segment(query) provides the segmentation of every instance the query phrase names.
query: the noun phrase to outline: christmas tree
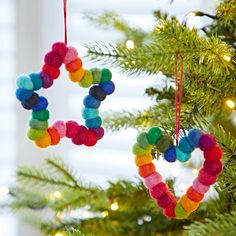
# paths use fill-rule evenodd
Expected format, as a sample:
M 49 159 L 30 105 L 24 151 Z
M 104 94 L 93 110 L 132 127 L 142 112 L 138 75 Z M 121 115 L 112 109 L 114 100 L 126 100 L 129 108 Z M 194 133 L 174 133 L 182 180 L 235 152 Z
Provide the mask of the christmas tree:
M 79 181 L 72 170 L 58 158 L 46 158 L 42 167 L 21 166 L 17 172 L 17 183 L 9 190 L 12 198 L 7 206 L 17 210 L 27 212 L 28 219 L 46 235 L 60 236 L 65 235 L 94 235 L 98 236 L 143 235 L 236 235 L 236 182 L 236 127 L 234 121 L 234 114 L 236 92 L 235 65 L 235 48 L 236 0 L 224 0 L 217 7 L 214 16 L 203 12 L 192 12 L 186 16 L 184 22 L 179 22 L 174 16 L 170 16 L 159 11 L 155 11 L 156 24 L 152 32 L 145 32 L 141 29 L 132 27 L 124 20 L 113 13 L 109 12 L 99 16 L 87 15 L 88 19 L 95 23 L 107 28 L 112 27 L 124 34 L 124 40 L 115 45 L 103 42 L 89 43 L 85 45 L 90 59 L 119 67 L 123 73 L 137 77 L 154 75 L 161 72 L 167 76 L 165 87 L 161 89 L 157 86 L 146 88 L 146 94 L 157 102 L 149 109 L 133 112 L 116 111 L 108 113 L 104 122 L 107 129 L 114 132 L 131 127 L 140 130 L 145 130 L 153 126 L 158 126 L 173 137 L 175 133 L 174 72 L 175 54 L 180 50 L 184 60 L 184 77 L 180 135 L 194 127 L 210 132 L 215 135 L 222 150 L 224 167 L 215 187 L 219 197 L 201 203 L 200 208 L 186 220 L 172 220 L 165 217 L 152 199 L 148 196 L 148 192 L 141 182 L 131 182 L 123 180 L 109 183 L 109 187 L 105 189 Z M 212 23 L 200 29 L 187 28 L 188 19 L 190 15 L 196 17 L 208 17 L 212 18 Z M 49 212 L 53 215 L 50 219 L 37 216 L 40 211 Z M 173 189 L 174 179 L 167 180 L 169 188 Z M 152 158 L 157 158 L 155 152 Z

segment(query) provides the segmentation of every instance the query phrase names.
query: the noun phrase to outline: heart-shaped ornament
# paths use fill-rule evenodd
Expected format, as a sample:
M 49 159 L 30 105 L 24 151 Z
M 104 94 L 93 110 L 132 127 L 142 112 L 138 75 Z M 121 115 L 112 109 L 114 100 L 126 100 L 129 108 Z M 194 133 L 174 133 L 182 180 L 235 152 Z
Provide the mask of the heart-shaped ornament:
M 204 133 L 198 129 L 193 129 L 189 131 L 188 135 L 181 138 L 177 147 L 175 146 L 172 137 L 168 135 L 164 135 L 162 131 L 159 127 L 151 127 L 148 132 L 143 132 L 137 137 L 137 141 L 133 148 L 133 152 L 135 155 L 135 162 L 138 167 L 139 174 L 143 179 L 144 184 L 148 188 L 150 195 L 156 202 L 158 206 L 162 209 L 165 216 L 169 218 L 183 219 L 188 217 L 191 213 L 197 209 L 205 194 L 216 181 L 218 176 L 222 170 L 222 161 L 221 163 L 222 152 L 216 143 L 216 139 L 210 134 Z M 197 178 L 193 181 L 192 186 L 188 188 L 187 192 L 178 199 L 174 195 L 163 181 L 162 177 L 156 170 L 155 166 L 152 162 L 153 158 L 152 159 L 151 150 L 155 146 L 159 152 L 163 153 L 163 158 L 169 162 L 174 162 L 177 160 L 181 162 L 185 162 L 189 160 L 193 151 L 198 147 L 202 151 L 205 159 L 204 163 L 198 174 Z

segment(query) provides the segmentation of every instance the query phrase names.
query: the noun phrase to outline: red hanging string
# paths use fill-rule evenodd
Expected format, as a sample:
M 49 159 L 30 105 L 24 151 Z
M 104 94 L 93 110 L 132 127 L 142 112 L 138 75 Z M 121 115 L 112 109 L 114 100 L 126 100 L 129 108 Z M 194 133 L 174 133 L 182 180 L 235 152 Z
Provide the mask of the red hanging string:
M 175 62 L 174 77 L 175 75 L 175 113 L 176 117 L 175 126 L 176 145 L 178 145 L 179 134 L 180 128 L 180 117 L 182 101 L 182 93 L 184 74 L 184 60 L 182 54 L 180 50 L 179 49 L 176 55 Z M 178 78 L 179 74 L 178 67 L 178 63 L 179 59 L 181 62 L 180 79 Z
M 63 0 L 63 4 L 64 16 L 64 41 L 67 46 L 67 0 Z

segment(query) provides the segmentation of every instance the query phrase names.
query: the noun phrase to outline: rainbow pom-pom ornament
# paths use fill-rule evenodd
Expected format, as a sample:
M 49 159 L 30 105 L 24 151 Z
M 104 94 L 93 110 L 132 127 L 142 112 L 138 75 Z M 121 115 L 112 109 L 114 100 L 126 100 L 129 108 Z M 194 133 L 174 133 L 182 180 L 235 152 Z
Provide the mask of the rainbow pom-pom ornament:
M 187 218 L 190 214 L 198 208 L 199 204 L 203 198 L 205 193 L 209 190 L 210 186 L 216 182 L 217 177 L 222 170 L 222 165 L 221 161 L 222 153 L 221 149 L 217 146 L 215 138 L 210 134 L 205 134 L 201 131 L 197 129 L 190 130 L 187 136 L 181 138 L 178 146 L 175 146 L 171 137 L 167 135 L 164 135 L 160 128 L 156 127 L 151 127 L 148 132 L 143 132 L 137 137 L 137 141 L 133 148 L 133 152 L 135 155 L 135 163 L 138 167 L 139 174 L 143 179 L 144 184 L 149 190 L 150 195 L 156 202 L 158 207 L 162 209 L 165 216 L 169 218 L 183 219 Z M 152 162 L 151 150 L 155 146 L 159 152 L 163 153 L 163 158 L 169 162 L 174 162 L 177 160 L 181 162 L 185 162 L 189 160 L 194 149 L 199 148 L 203 153 L 205 160 L 203 166 L 200 170 L 197 178 L 193 182 L 192 186 L 188 188 L 186 194 L 177 199 L 169 189 L 167 185 L 163 181 L 161 175 L 156 170 L 155 166 Z
M 42 148 L 46 148 L 51 145 L 57 145 L 64 136 L 71 139 L 74 144 L 79 145 L 94 146 L 98 140 L 102 138 L 104 134 L 104 130 L 101 126 L 102 122 L 98 109 L 105 98 L 114 92 L 115 86 L 111 80 L 112 76 L 111 71 L 105 68 L 101 69 L 96 68 L 89 70 L 83 68 L 81 59 L 79 58 L 77 50 L 73 47 L 67 46 L 62 42 L 57 42 L 52 45 L 51 51 L 47 53 L 44 58 L 44 65 L 39 73 L 32 73 L 20 75 L 17 79 L 17 85 L 16 96 L 26 110 L 32 110 L 32 116 L 29 122 L 30 127 L 27 134 L 29 139 L 35 142 L 38 147 Z M 48 106 L 48 100 L 43 96 L 39 96 L 35 91 L 39 90 L 42 88 L 46 89 L 51 87 L 60 74 L 60 67 L 64 64 L 66 69 L 69 73 L 68 76 L 71 81 L 77 83 L 84 88 L 90 88 L 89 93 L 83 100 L 84 107 L 82 111 L 82 115 L 85 120 L 85 125 L 80 125 L 75 121 L 70 120 L 66 122 L 59 120 L 55 121 L 52 125 L 47 124 L 50 117 Z

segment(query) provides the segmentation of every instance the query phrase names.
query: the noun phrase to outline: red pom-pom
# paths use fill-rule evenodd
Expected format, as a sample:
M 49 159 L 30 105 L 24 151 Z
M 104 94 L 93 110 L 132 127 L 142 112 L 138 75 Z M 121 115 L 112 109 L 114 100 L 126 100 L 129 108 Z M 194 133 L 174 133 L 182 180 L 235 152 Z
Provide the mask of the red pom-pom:
M 168 192 L 164 194 L 159 197 L 156 201 L 157 205 L 161 208 L 165 208 L 174 201 L 175 198 L 171 192 Z
M 154 164 L 152 163 L 148 163 L 150 164 L 143 165 L 138 168 L 139 175 L 144 178 L 145 177 L 149 176 L 153 173 L 154 173 L 156 169 Z
M 175 211 L 176 201 L 173 201 L 172 203 L 167 206 L 167 207 L 163 209 L 163 213 L 166 217 L 171 218 L 175 218 Z
M 58 68 L 62 65 L 63 60 L 62 57 L 55 52 L 53 51 L 48 52 L 45 56 L 44 59 L 45 64 Z
M 49 65 L 45 64 L 44 64 L 42 68 L 42 71 L 49 75 L 49 78 L 50 76 L 53 80 L 54 79 L 58 78 L 60 74 L 60 70 L 59 69 Z
M 199 171 L 198 178 L 199 182 L 203 184 L 204 185 L 208 186 L 213 184 L 215 183 L 217 178 L 216 175 L 212 175 L 204 171 L 204 169 L 202 169 Z
M 78 130 L 78 134 L 74 137 L 72 138 L 72 142 L 77 145 L 81 145 L 84 144 L 84 137 L 83 137 L 86 132 L 87 132 L 87 128 L 85 126 L 81 125 L 82 126 L 79 126 Z
M 215 139 L 212 135 L 208 134 L 203 134 L 200 139 L 199 142 L 199 148 L 203 151 L 213 148 L 216 144 L 216 140 Z
M 166 193 L 168 190 L 168 188 L 166 184 L 162 182 L 158 184 L 149 190 L 149 193 L 152 198 L 157 199 L 162 195 Z
M 49 127 L 47 130 L 51 138 L 51 145 L 55 145 L 59 143 L 60 141 L 60 135 L 55 127 Z
M 70 72 L 74 72 L 78 70 L 82 67 L 82 60 L 79 58 L 76 59 L 68 64 L 66 64 L 66 70 Z
M 205 195 L 198 192 L 192 187 L 190 187 L 187 191 L 187 192 L 186 194 L 189 199 L 196 202 L 200 202 L 203 198 L 204 196 Z
M 55 52 L 60 55 L 60 58 L 61 56 L 63 59 L 66 54 L 68 49 L 67 48 L 65 44 L 66 43 L 61 42 L 57 42 L 52 45 L 52 50 Z
M 204 163 L 204 168 L 203 166 L 204 171 L 212 175 L 218 175 L 222 170 L 222 165 L 221 161 L 210 161 L 206 160 Z
M 97 137 L 97 139 L 101 139 L 104 135 L 105 132 L 103 128 L 101 127 L 97 127 L 99 128 L 92 128 L 88 129 L 90 130 L 95 133 L 95 134 Z
M 216 146 L 212 148 L 205 151 L 204 152 L 204 156 L 206 160 L 212 161 L 216 161 L 221 159 L 222 155 L 222 151 L 220 147 Z
M 66 137 L 71 138 L 73 138 L 78 135 L 79 131 L 79 126 L 77 122 L 73 121 L 67 121 L 66 124 Z
M 97 143 L 97 139 L 98 140 L 96 136 L 92 131 L 88 130 L 82 135 L 81 136 L 81 137 L 83 140 L 84 145 L 89 146 L 93 146 Z

